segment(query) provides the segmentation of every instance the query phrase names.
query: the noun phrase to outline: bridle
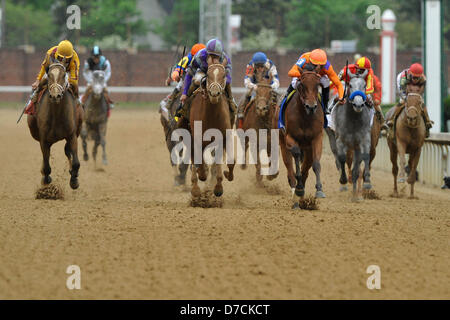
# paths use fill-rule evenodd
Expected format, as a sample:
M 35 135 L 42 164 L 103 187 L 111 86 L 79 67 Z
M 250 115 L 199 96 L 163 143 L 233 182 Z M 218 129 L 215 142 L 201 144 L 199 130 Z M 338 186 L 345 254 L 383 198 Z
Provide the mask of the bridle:
M 67 89 L 68 81 L 67 82 L 66 68 L 64 65 L 58 62 L 55 62 L 49 66 L 49 73 L 51 69 L 55 67 L 61 68 L 65 76 L 65 81 L 64 86 L 56 82 L 49 84 L 49 90 L 52 90 L 56 88 L 56 91 L 61 94 Z
M 223 87 L 219 82 L 213 81 L 210 82 L 212 83 L 208 83 L 207 86 L 207 90 L 209 93 L 212 89 L 217 88 L 219 89 L 219 92 L 223 92 L 225 89 L 225 84 Z M 215 67 L 219 67 L 225 74 L 225 67 L 221 64 L 211 64 L 208 68 L 208 69 L 214 66 Z
M 420 110 L 418 110 L 418 106 L 414 105 L 410 106 L 409 107 L 408 102 L 406 98 L 405 105 L 405 112 L 407 117 L 408 115 L 408 111 L 412 109 L 414 109 L 417 113 L 418 117 L 420 114 Z M 412 92 L 407 94 L 407 98 L 409 96 L 418 96 L 420 99 L 420 107 L 424 104 L 423 98 L 421 94 Z M 419 122 L 417 122 L 416 126 L 410 128 L 416 128 L 419 126 Z

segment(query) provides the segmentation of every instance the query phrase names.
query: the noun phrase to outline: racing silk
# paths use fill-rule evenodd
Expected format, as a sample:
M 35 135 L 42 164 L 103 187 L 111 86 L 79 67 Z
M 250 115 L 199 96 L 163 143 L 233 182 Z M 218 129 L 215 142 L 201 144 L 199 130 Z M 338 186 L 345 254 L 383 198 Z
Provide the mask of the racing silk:
M 78 79 L 80 62 L 77 53 L 73 50 L 73 56 L 69 60 L 69 66 L 66 70 L 69 75 L 69 83 L 76 86 L 78 85 Z M 45 57 L 43 62 L 42 62 L 40 71 L 37 76 L 37 80 L 40 81 L 47 72 L 49 67 L 52 63 L 52 59 L 56 59 L 55 56 L 57 49 L 57 45 L 48 50 Z
M 374 89 L 373 96 L 375 104 L 375 105 L 379 105 L 381 103 L 382 91 L 382 86 L 381 82 L 377 76 L 375 75 L 373 75 L 374 85 Z
M 326 75 L 337 88 L 339 93 L 339 99 L 343 99 L 344 89 L 330 62 L 328 60 L 325 65 L 321 69 L 319 73 L 322 77 Z M 298 78 L 301 76 L 301 71 L 309 64 L 311 64 L 310 57 L 310 51 L 301 55 L 296 63 L 292 67 L 288 72 L 288 76 Z
M 355 64 L 352 64 L 348 65 L 348 75 L 346 71 L 346 67 L 345 67 L 340 71 L 339 76 L 340 79 L 348 82 L 351 79 L 357 76 L 363 78 L 365 78 L 364 79 L 366 83 L 366 94 L 371 94 L 374 92 L 374 88 L 373 77 L 374 77 L 372 68 L 368 70 L 366 69 L 363 74 L 358 75 L 357 72 L 357 67 Z
M 180 77 L 182 77 L 185 72 L 187 68 L 190 64 L 192 60 L 193 56 L 189 52 L 188 55 L 183 57 L 179 62 L 175 65 L 174 70 L 178 70 Z
M 194 75 L 198 71 L 204 72 L 206 75 L 208 68 L 207 58 L 208 54 L 205 48 L 197 52 L 197 53 L 193 58 L 190 65 L 188 67 L 186 73 L 185 81 L 183 91 L 183 95 L 187 95 L 190 86 Z M 231 84 L 231 70 L 232 72 L 231 61 L 224 51 L 219 59 L 221 64 L 225 58 L 227 62 L 227 64 L 225 68 L 226 72 L 226 84 Z
M 105 72 L 105 82 L 107 83 L 109 80 L 111 76 L 111 66 L 109 60 L 107 59 L 103 56 L 101 56 L 98 64 L 95 64 L 91 56 L 86 62 L 85 60 L 83 71 L 83 76 L 88 83 L 92 82 L 92 72 L 97 70 L 101 70 Z
M 271 84 L 273 89 L 277 89 L 279 86 L 279 78 L 275 64 L 270 60 L 268 59 L 264 65 L 264 77 L 268 79 L 272 78 Z M 257 83 L 255 72 L 256 72 L 256 68 L 254 64 L 253 60 L 247 64 L 245 77 L 244 78 L 244 86 L 248 89 L 250 89 L 254 86 L 252 85 Z
M 420 94 L 424 94 L 423 93 L 425 89 L 426 82 L 426 78 L 424 74 L 419 80 L 418 83 L 413 83 L 411 78 L 413 77 L 407 73 L 409 69 L 405 69 L 397 75 L 397 91 L 400 97 L 400 98 L 405 99 L 406 97 L 406 90 L 408 85 L 420 86 Z

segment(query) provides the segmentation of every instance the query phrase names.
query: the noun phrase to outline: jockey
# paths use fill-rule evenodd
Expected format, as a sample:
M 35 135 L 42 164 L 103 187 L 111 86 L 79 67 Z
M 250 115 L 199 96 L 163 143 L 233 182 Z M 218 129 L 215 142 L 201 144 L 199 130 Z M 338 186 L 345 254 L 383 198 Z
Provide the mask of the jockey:
M 374 75 L 370 60 L 366 57 L 362 57 L 357 60 L 355 64 L 348 65 L 348 72 L 345 67 L 341 70 L 339 74 L 339 78 L 347 82 L 352 78 L 357 77 L 364 78 L 366 85 L 366 92 L 368 102 L 373 106 L 374 106 L 377 117 L 380 121 L 382 126 L 384 123 L 384 117 L 382 111 L 380 107 L 380 103 L 376 104 L 374 103 L 372 95 L 373 95 L 375 90 L 374 83 Z
M 272 78 L 271 85 L 273 91 L 275 100 L 276 102 L 276 91 L 280 86 L 279 79 L 276 67 L 274 63 L 270 60 L 267 57 L 263 52 L 256 52 L 253 56 L 251 61 L 247 64 L 245 77 L 244 78 L 244 85 L 247 89 L 244 101 L 239 105 L 237 116 L 238 120 L 238 128 L 242 128 L 244 113 L 244 108 L 249 102 L 251 98 L 252 91 L 255 90 L 256 92 L 257 85 L 257 81 L 256 74 L 261 74 L 267 79 Z
M 188 108 L 185 102 L 188 97 L 200 86 L 202 80 L 206 75 L 208 68 L 208 58 L 211 58 L 212 63 L 222 63 L 226 58 L 226 81 L 225 90 L 230 108 L 231 113 L 231 117 L 233 120 L 237 107 L 231 92 L 231 61 L 224 51 L 221 41 L 217 39 L 212 39 L 207 42 L 206 48 L 200 50 L 193 58 L 191 63 L 187 69 L 184 84 L 183 93 L 180 99 L 181 103 L 177 110 L 176 118 L 186 114 Z
M 419 93 L 422 95 L 425 89 L 426 79 L 422 65 L 418 63 L 413 63 L 409 68 L 404 70 L 398 74 L 397 79 L 397 90 L 400 97 L 400 101 L 395 107 L 394 114 L 387 123 L 388 127 L 393 127 L 396 118 L 402 109 L 405 103 L 407 95 L 407 87 L 410 85 L 414 86 L 419 87 Z M 425 104 L 422 107 L 422 116 L 424 119 L 426 127 L 426 137 L 429 137 L 429 130 L 432 126 L 434 122 L 430 120 Z
M 102 55 L 102 51 L 98 46 L 94 46 L 91 52 L 91 56 L 85 61 L 83 71 L 83 76 L 87 83 L 86 93 L 82 97 L 81 102 L 84 104 L 87 100 L 89 96 L 92 92 L 92 88 L 91 86 L 93 78 L 93 71 L 100 70 L 105 72 L 105 86 L 103 92 L 104 96 L 109 108 L 114 108 L 114 105 L 109 96 L 106 86 L 111 76 L 111 65 L 109 61 L 106 57 Z
M 170 106 L 175 98 L 181 90 L 183 86 L 185 76 L 187 67 L 191 64 L 192 59 L 196 54 L 199 51 L 205 47 L 205 45 L 201 43 L 196 43 L 198 44 L 193 45 L 190 51 L 187 56 L 182 57 L 182 59 L 175 65 L 171 74 L 166 80 L 165 84 L 168 86 L 170 85 L 171 81 L 177 82 L 178 83 L 174 90 L 166 97 L 162 100 L 160 105 L 161 109 L 166 108 L 167 104 Z
M 43 62 L 42 62 L 40 71 L 37 76 L 36 81 L 32 85 L 32 89 L 36 91 L 32 98 L 29 105 L 36 103 L 39 95 L 39 91 L 42 89 L 42 85 L 46 79 L 46 73 L 50 65 L 55 60 L 62 62 L 64 58 L 66 58 L 65 65 L 69 83 L 74 95 L 78 100 L 78 84 L 79 66 L 80 62 L 77 54 L 73 48 L 73 46 L 71 42 L 67 40 L 62 40 L 58 45 L 53 47 L 48 50 L 45 57 Z
M 280 114 L 283 112 L 285 104 L 289 95 L 295 88 L 303 70 L 314 71 L 323 77 L 319 80 L 322 87 L 322 106 L 325 115 L 328 103 L 330 86 L 330 80 L 338 89 L 339 104 L 343 104 L 345 103 L 343 86 L 335 72 L 331 64 L 328 60 L 325 51 L 321 49 L 314 49 L 316 50 L 302 54 L 297 61 L 288 72 L 288 75 L 293 78 L 282 101 L 280 108 Z M 283 127 L 283 123 L 279 124 Z

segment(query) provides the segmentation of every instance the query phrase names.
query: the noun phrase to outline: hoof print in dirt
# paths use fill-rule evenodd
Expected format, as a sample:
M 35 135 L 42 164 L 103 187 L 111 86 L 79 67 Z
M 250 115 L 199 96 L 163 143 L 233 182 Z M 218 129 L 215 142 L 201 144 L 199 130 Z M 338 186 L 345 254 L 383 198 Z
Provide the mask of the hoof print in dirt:
M 380 196 L 375 190 L 371 189 L 364 189 L 362 193 L 364 198 L 364 199 L 375 200 L 381 200 L 381 198 Z
M 224 202 L 222 197 L 219 197 L 215 196 L 213 192 L 209 190 L 201 192 L 200 196 L 191 198 L 190 205 L 191 207 L 212 208 L 219 208 L 223 207 Z
M 35 199 L 59 200 L 63 200 L 64 198 L 64 192 L 62 188 L 59 185 L 55 184 L 50 184 L 41 187 L 36 190 L 35 195 Z

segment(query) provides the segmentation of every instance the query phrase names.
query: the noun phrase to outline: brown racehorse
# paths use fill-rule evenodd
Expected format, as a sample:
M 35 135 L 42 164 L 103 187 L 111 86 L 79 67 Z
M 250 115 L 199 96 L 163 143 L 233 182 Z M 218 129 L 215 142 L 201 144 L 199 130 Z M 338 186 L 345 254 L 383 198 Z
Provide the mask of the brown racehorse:
M 309 170 L 312 165 L 316 178 L 316 198 L 325 198 L 320 177 L 321 166 L 320 161 L 322 150 L 322 145 L 324 118 L 323 111 L 318 100 L 318 91 L 320 75 L 311 71 L 303 71 L 296 91 L 286 106 L 285 114 L 286 131 L 284 134 L 280 129 L 280 144 L 283 160 L 288 172 L 288 181 L 290 186 L 297 196 L 303 197 L 305 193 L 305 183 L 307 179 Z M 273 121 L 273 127 L 276 128 L 278 112 L 276 112 Z M 292 159 L 294 159 L 296 168 L 295 175 L 293 170 Z M 298 208 L 298 202 L 293 206 Z M 301 171 L 300 170 L 300 162 L 302 162 Z
M 202 84 L 193 98 L 190 110 L 190 130 L 192 139 L 191 150 L 192 161 L 194 164 L 195 158 L 194 152 L 195 148 L 194 144 L 196 135 L 203 137 L 203 134 L 209 129 L 215 129 L 219 130 L 225 140 L 227 129 L 231 129 L 230 112 L 225 92 L 226 76 L 225 66 L 227 62 L 225 58 L 222 64 L 214 62 L 208 57 L 208 68 L 206 78 L 206 84 Z M 201 153 L 201 163 L 191 165 L 192 171 L 191 177 L 192 187 L 191 192 L 192 196 L 197 197 L 200 195 L 200 189 L 198 185 L 198 179 L 204 182 L 207 178 L 205 163 L 203 156 L 204 149 L 211 143 L 202 139 L 201 144 L 197 146 Z M 228 164 L 229 171 L 222 172 L 221 165 L 221 158 L 214 162 L 216 177 L 216 184 L 214 188 L 214 194 L 218 197 L 223 194 L 223 185 L 222 187 L 223 173 L 230 182 L 234 178 L 233 174 L 234 164 Z M 197 132 L 195 122 L 201 122 L 202 126 L 201 132 Z M 222 151 L 225 155 L 226 142 L 222 140 Z
M 273 79 L 263 77 L 259 74 L 257 74 L 257 86 L 255 99 L 251 101 L 245 111 L 242 129 L 246 131 L 249 129 L 255 129 L 256 133 L 256 140 L 258 147 L 260 137 L 259 130 L 262 129 L 267 131 L 267 152 L 269 159 L 271 155 L 271 137 L 270 130 L 272 127 L 272 121 L 276 107 L 276 101 L 273 101 L 273 92 L 270 84 Z M 259 152 L 257 152 L 257 163 L 255 164 L 256 170 L 256 180 L 259 185 L 262 182 L 261 167 Z M 271 180 L 277 177 L 278 173 L 274 175 L 268 175 L 267 178 Z M 245 153 L 248 149 L 248 139 L 245 139 Z
M 43 176 L 42 180 L 42 184 L 46 185 L 51 183 L 51 168 L 49 163 L 50 149 L 53 144 L 65 138 L 66 142 L 64 149 L 66 155 L 69 160 L 71 178 L 70 179 L 70 185 L 73 190 L 79 188 L 78 175 L 80 164 L 77 151 L 78 142 L 77 137 L 79 136 L 83 119 L 83 111 L 76 99 L 71 92 L 67 90 L 68 84 L 66 77 L 65 59 L 62 63 L 55 61 L 50 65 L 47 74 L 48 78 L 48 86 L 40 101 L 36 106 L 36 115 L 28 115 L 27 120 L 31 135 L 35 140 L 39 141 L 43 157 L 43 164 L 41 172 Z
M 416 180 L 416 169 L 420 158 L 421 150 L 425 140 L 426 131 L 424 121 L 421 112 L 424 101 L 420 94 L 410 89 L 407 94 L 405 106 L 397 118 L 394 125 L 394 134 L 388 134 L 388 144 L 390 151 L 390 156 L 392 164 L 392 173 L 394 177 L 394 196 L 398 196 L 397 181 L 398 170 L 397 159 L 398 155 L 400 159 L 400 174 L 398 182 L 405 183 L 405 167 L 406 161 L 405 154 L 409 153 L 409 159 L 408 163 L 410 170 L 407 181 L 410 185 L 410 198 L 414 198 L 414 184 Z M 387 118 L 392 117 L 394 108 L 391 108 L 387 114 Z

